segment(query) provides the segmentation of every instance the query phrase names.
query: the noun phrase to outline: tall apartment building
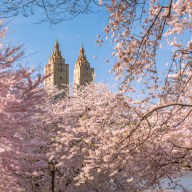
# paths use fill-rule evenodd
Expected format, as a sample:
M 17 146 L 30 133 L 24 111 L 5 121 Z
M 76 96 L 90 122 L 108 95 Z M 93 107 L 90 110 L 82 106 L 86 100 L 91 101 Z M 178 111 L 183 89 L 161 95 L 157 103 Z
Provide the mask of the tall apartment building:
M 69 64 L 67 64 L 66 65 L 65 60 L 62 56 L 61 52 L 59 48 L 59 44 L 58 41 L 56 41 L 53 52 L 49 60 L 47 65 L 45 65 L 44 70 L 44 75 L 50 75 L 47 79 L 46 77 L 44 84 L 45 84 L 45 88 L 48 88 L 52 86 L 56 86 L 60 89 L 64 89 L 69 83 Z
M 87 84 L 87 83 L 91 83 L 93 81 L 94 75 L 94 68 L 92 68 L 91 69 L 90 64 L 87 60 L 83 46 L 82 46 L 80 50 L 80 51 L 77 61 L 75 62 L 74 75 L 74 84 L 75 88 L 80 88 L 78 87 L 83 86 Z

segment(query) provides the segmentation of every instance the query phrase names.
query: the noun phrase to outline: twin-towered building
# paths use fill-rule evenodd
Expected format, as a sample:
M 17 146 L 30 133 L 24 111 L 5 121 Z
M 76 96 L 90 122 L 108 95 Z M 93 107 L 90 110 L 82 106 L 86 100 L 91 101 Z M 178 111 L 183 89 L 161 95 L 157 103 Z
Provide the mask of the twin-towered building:
M 47 65 L 45 65 L 44 70 L 44 74 L 46 75 L 50 75 L 49 77 L 45 79 L 45 87 L 48 88 L 52 86 L 56 86 L 60 89 L 66 88 L 64 87 L 68 85 L 69 85 L 69 64 L 66 64 L 65 59 L 63 58 L 60 50 L 58 41 L 56 41 L 53 52 L 49 60 Z M 88 84 L 86 83 L 90 83 L 93 81 L 94 73 L 94 68 L 90 68 L 90 64 L 87 60 L 83 46 L 82 45 L 77 61 L 75 62 L 74 75 L 74 84 L 75 88 L 80 88 L 78 87 Z

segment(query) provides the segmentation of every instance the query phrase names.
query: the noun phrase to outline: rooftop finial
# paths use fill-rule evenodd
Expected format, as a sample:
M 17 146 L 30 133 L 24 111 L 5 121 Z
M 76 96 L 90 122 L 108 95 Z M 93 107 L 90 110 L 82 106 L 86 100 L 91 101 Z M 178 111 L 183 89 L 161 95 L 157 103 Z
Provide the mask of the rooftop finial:
M 80 49 L 80 53 L 78 57 L 78 61 L 80 61 L 87 62 L 87 61 L 84 48 L 83 43 L 82 44 Z
M 59 45 L 58 38 L 57 38 L 55 43 L 55 47 L 59 47 Z
M 57 39 L 54 46 L 53 55 L 60 55 L 61 54 L 59 49 L 59 45 L 58 38 Z
M 85 52 L 84 51 L 84 49 L 83 42 L 80 49 L 80 52 Z M 83 53 L 83 54 L 84 54 L 85 53 Z

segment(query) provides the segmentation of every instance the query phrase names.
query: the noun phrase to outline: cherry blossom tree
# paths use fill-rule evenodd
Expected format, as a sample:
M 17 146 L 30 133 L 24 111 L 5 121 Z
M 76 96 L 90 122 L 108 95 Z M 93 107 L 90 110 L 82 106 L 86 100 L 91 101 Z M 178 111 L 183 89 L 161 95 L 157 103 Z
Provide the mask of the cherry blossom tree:
M 34 75 L 34 70 L 30 70 L 20 67 L 17 65 L 23 54 L 20 47 L 12 47 L 1 44 L 0 53 L 0 116 L 1 114 L 0 123 L 0 167 L 1 171 L 0 184 L 0 191 L 14 192 L 17 191 L 34 191 L 34 188 L 39 186 L 45 184 L 43 175 L 46 175 L 47 167 L 47 160 L 45 153 L 42 151 L 47 145 L 44 129 L 39 130 L 38 126 L 40 123 L 37 117 L 44 112 L 40 106 L 46 97 L 45 91 L 41 85 L 43 79 L 39 74 L 36 79 Z M 1 24 L 0 40 L 5 36 L 6 29 L 5 30 Z
M 131 98 L 135 98 L 136 94 L 140 96 L 140 101 L 133 101 L 142 112 L 142 117 L 139 124 L 136 127 L 137 130 L 142 123 L 147 123 L 149 128 L 163 130 L 160 134 L 165 140 L 162 147 L 160 139 L 156 144 L 160 146 L 165 156 L 161 157 L 162 161 L 166 162 L 169 157 L 169 163 L 161 164 L 158 159 L 158 169 L 169 164 L 171 169 L 176 166 L 178 173 L 183 171 L 179 169 L 191 168 L 190 158 L 186 162 L 185 156 L 190 156 L 192 147 L 190 136 L 192 134 L 190 125 L 191 119 L 191 79 L 192 71 L 191 67 L 192 55 L 192 41 L 190 35 L 192 27 L 192 6 L 191 1 L 174 0 L 166 1 L 153 0 L 148 2 L 146 1 L 101 1 L 106 7 L 110 15 L 108 24 L 105 29 L 105 37 L 111 40 L 114 46 L 114 51 L 112 54 L 117 57 L 117 61 L 114 65 L 113 70 L 121 82 L 121 90 L 127 94 L 130 90 L 130 86 L 135 86 L 135 95 Z M 164 57 L 164 48 L 169 53 L 169 57 L 165 56 L 167 63 L 158 63 L 158 57 Z M 100 46 L 103 41 L 103 37 L 99 35 L 97 41 Z M 170 178 L 174 178 L 174 174 L 171 174 Z M 171 149 L 166 147 L 170 145 Z M 164 134 L 166 129 L 167 134 Z
M 75 97 L 67 97 L 48 108 L 52 111 L 48 115 L 46 126 L 50 126 L 58 130 L 53 138 L 52 143 L 53 149 L 49 152 L 50 159 L 54 159 L 58 162 L 57 167 L 57 184 L 58 190 L 71 191 L 144 191 L 148 190 L 153 191 L 162 190 L 164 186 L 163 181 L 165 180 L 170 185 L 167 188 L 186 190 L 180 183 L 173 179 L 187 173 L 191 168 L 191 160 L 192 156 L 191 149 L 191 118 L 190 109 L 180 105 L 173 106 L 169 106 L 173 110 L 167 110 L 167 107 L 159 107 L 159 109 L 151 110 L 147 113 L 139 108 L 134 104 L 132 99 L 122 94 L 112 94 L 110 90 L 103 84 L 92 84 L 78 90 Z
M 50 153 L 50 158 L 54 158 L 58 162 L 57 167 L 57 178 L 58 183 L 56 185 L 60 190 L 71 191 L 124 191 L 126 188 L 123 183 L 126 178 L 121 181 L 120 177 L 116 179 L 116 185 L 113 181 L 112 173 L 114 169 L 109 168 L 110 166 L 107 162 L 107 155 L 112 155 L 113 148 L 118 141 L 117 139 L 120 134 L 122 137 L 125 130 L 120 118 L 119 117 L 120 114 L 125 112 L 125 116 L 131 118 L 131 110 L 128 112 L 129 105 L 128 104 L 123 96 L 114 95 L 105 87 L 107 86 L 101 84 L 97 85 L 92 84 L 82 88 L 81 90 L 76 90 L 76 97 L 67 97 L 53 104 L 51 109 L 50 104 L 48 107 L 52 112 L 47 116 L 50 118 L 46 118 L 48 122 L 46 126 L 54 127 L 58 130 L 52 144 L 54 149 Z M 112 135 L 115 128 L 116 132 Z M 120 121 L 115 121 L 119 118 Z M 111 150 L 107 152 L 108 148 Z
M 189 35 L 187 36 L 191 31 L 192 24 L 191 21 L 191 1 L 174 0 L 166 1 L 150 0 L 152 1 L 101 1 L 106 7 L 110 15 L 108 24 L 105 29 L 106 37 L 112 41 L 114 46 L 114 51 L 112 54 L 116 56 L 118 59 L 114 65 L 113 70 L 116 74 L 118 78 L 122 80 L 122 89 L 125 91 L 134 80 L 146 85 L 145 88 L 153 91 L 161 88 L 163 93 L 169 89 L 171 81 L 168 78 L 172 75 L 177 74 L 180 78 L 180 83 L 184 84 L 190 79 L 189 75 L 187 80 L 183 74 L 191 69 L 191 58 L 192 42 Z M 158 56 L 162 54 L 161 50 L 164 49 L 168 50 L 168 46 L 172 52 L 170 52 L 171 58 L 168 59 L 167 63 L 170 62 L 168 70 L 163 67 L 166 63 L 161 63 L 159 68 L 157 60 Z M 103 37 L 98 34 L 98 44 L 101 45 L 103 41 Z M 165 71 L 166 69 L 165 80 L 160 73 L 160 67 Z M 184 36 L 189 37 L 188 41 L 182 40 Z M 146 91 L 144 88 L 141 93 Z
M 117 61 L 114 65 L 113 70 L 118 78 L 121 82 L 120 91 L 123 104 L 117 99 L 120 95 L 109 94 L 110 99 L 105 96 L 106 92 L 100 87 L 95 89 L 102 92 L 94 92 L 89 86 L 77 96 L 73 98 L 68 98 L 62 106 L 64 110 L 60 120 L 61 130 L 56 137 L 56 149 L 53 154 L 58 160 L 58 166 L 64 166 L 63 178 L 64 188 L 70 191 L 78 190 L 87 191 L 95 190 L 114 191 L 128 191 L 162 190 L 164 178 L 168 180 L 169 188 L 176 190 L 177 187 L 184 191 L 190 191 L 173 179 L 191 170 L 191 152 L 192 148 L 191 141 L 191 78 L 192 42 L 189 36 L 192 26 L 191 20 L 192 14 L 191 6 L 191 1 L 173 0 L 167 1 L 153 0 L 149 2 L 145 1 L 112 1 L 100 1 L 99 3 L 105 6 L 109 14 L 109 22 L 105 29 L 105 36 L 98 35 L 98 46 L 102 45 L 104 38 L 110 39 L 114 46 L 114 52 L 111 54 L 117 57 Z M 167 59 L 167 63 L 159 63 L 156 61 L 164 48 L 170 50 L 170 55 Z M 72 105 L 70 110 L 68 107 L 68 99 Z M 140 100 L 135 100 L 136 95 L 140 95 Z M 89 101 L 90 107 L 84 104 Z M 76 108 L 76 102 L 81 106 Z M 72 188 L 76 185 L 80 186 L 77 188 Z M 103 106 L 98 106 L 103 101 Z M 107 182 L 101 183 L 100 179 Z M 187 37 L 182 41 L 183 36 Z M 77 115 L 80 109 L 80 116 Z M 81 158 L 83 163 L 79 163 Z M 126 98 L 127 95 L 132 98 Z M 66 118 L 63 121 L 62 116 Z M 117 105 L 113 106 L 117 101 Z M 74 111 L 70 112 L 74 107 Z M 81 93 L 83 100 L 81 100 Z
M 25 124 L 35 128 L 34 117 L 39 123 L 39 130 L 54 130 L 46 135 L 50 138 L 49 159 L 55 158 L 57 162 L 58 189 L 69 191 L 152 191 L 163 190 L 163 183 L 166 179 L 169 184 L 168 188 L 179 189 L 185 191 L 190 191 L 173 179 L 187 173 L 192 169 L 191 113 L 192 109 L 191 101 L 192 49 L 192 41 L 189 36 L 192 28 L 192 4 L 190 0 L 170 0 L 166 1 L 156 0 L 147 1 L 143 0 L 111 0 L 107 1 L 101 0 L 99 4 L 105 7 L 109 15 L 109 22 L 106 26 L 104 35 L 98 35 L 97 44 L 102 45 L 104 38 L 109 39 L 113 43 L 114 49 L 113 54 L 117 61 L 113 67 L 113 71 L 121 82 L 120 93 L 114 95 L 103 85 L 91 85 L 80 89 L 75 97 L 71 97 L 52 102 L 48 99 L 43 105 L 33 105 L 33 111 L 29 102 L 38 103 L 38 99 L 34 100 L 41 89 L 32 88 L 32 96 L 24 94 L 27 98 L 21 99 L 23 106 L 16 109 L 26 110 Z M 23 0 L 20 8 L 11 2 L 7 5 L 12 6 L 11 12 L 6 12 L 6 5 L 3 13 L 19 13 L 22 9 L 24 13 L 35 6 L 43 8 L 49 21 L 55 16 L 59 16 L 63 9 L 75 16 L 86 11 L 92 1 L 75 1 L 71 1 L 59 1 L 55 4 L 51 1 L 27 1 Z M 8 93 L 17 98 L 31 83 L 28 76 L 24 76 L 30 72 L 21 73 L 22 69 L 18 74 L 22 74 L 27 83 L 20 86 L 14 93 L 16 84 L 10 82 L 16 72 L 9 75 L 6 80 L 11 85 L 2 100 L 10 99 Z M 8 118 L 2 118 L 2 125 L 13 124 L 16 130 L 14 140 L 22 133 L 21 129 L 27 129 L 21 120 L 25 113 L 8 113 L 1 115 L 13 117 L 20 115 L 16 120 L 7 121 Z M 164 57 L 163 52 L 166 49 L 170 56 L 166 56 L 167 62 L 163 63 L 158 62 L 159 57 Z M 5 146 L 15 146 L 7 135 Z M 10 103 L 12 111 L 15 107 L 9 102 L 3 102 L 3 114 L 7 109 L 6 103 Z M 37 109 L 46 111 L 38 120 Z M 23 142 L 23 136 L 13 143 Z M 14 179 L 18 178 L 11 175 L 14 184 L 19 184 Z M 28 119 L 30 113 L 35 114 L 33 118 Z M 23 124 L 20 128 L 14 121 Z M 80 10 L 75 8 L 81 3 Z M 5 171 L 8 178 L 10 172 Z M 140 99 L 135 99 L 138 94 Z M 5 79 L 7 77 L 2 73 Z

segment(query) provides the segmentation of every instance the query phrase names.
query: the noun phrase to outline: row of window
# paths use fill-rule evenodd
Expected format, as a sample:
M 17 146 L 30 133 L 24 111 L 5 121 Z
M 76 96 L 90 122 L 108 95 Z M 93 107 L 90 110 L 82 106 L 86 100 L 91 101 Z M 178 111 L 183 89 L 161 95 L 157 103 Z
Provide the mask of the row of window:
M 68 77 L 67 75 L 65 78 L 61 77 L 58 79 L 63 80 L 68 78 Z
M 59 77 L 58 81 L 59 80 L 64 80 L 68 79 L 68 76 L 64 77 Z M 48 79 L 50 82 L 52 78 L 48 78 Z M 55 79 L 56 81 L 56 78 Z

